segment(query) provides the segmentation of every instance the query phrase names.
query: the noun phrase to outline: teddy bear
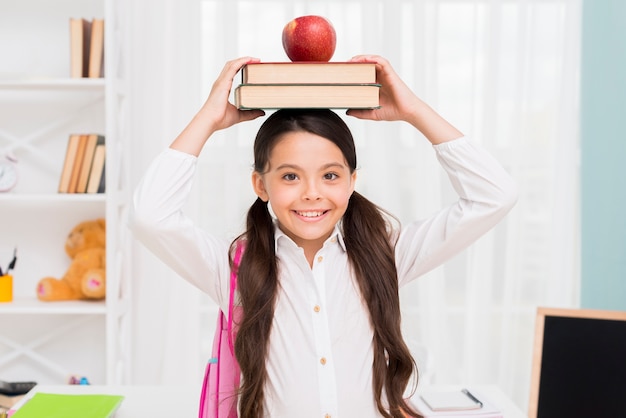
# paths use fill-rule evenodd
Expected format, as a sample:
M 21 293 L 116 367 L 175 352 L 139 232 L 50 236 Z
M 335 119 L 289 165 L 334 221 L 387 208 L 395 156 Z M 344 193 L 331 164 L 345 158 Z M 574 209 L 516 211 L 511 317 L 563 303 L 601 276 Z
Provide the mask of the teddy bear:
M 59 279 L 52 277 L 42 278 L 37 285 L 37 296 L 40 301 L 85 300 L 101 300 L 105 298 L 106 290 L 105 272 L 106 268 L 106 225 L 105 220 L 100 218 L 81 222 L 73 227 L 65 242 L 65 251 L 71 259 L 70 265 L 63 277 Z

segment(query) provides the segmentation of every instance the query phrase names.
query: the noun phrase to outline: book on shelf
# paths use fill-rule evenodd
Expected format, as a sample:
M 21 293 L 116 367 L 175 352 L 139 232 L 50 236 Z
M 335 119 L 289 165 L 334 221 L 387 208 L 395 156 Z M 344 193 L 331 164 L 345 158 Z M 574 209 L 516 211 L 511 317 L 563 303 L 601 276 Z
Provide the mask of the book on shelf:
M 70 18 L 70 76 L 73 78 L 79 78 L 88 76 L 89 57 L 89 53 L 91 30 L 91 21 L 84 18 Z
M 79 173 L 76 188 L 74 191 L 76 193 L 84 193 L 86 192 L 88 180 L 94 157 L 94 154 L 98 140 L 100 136 L 96 134 L 90 134 L 86 135 L 84 155 L 82 160 L 82 164 Z
M 90 20 L 83 18 L 70 18 L 70 76 L 73 78 L 96 78 L 103 77 L 104 51 L 104 19 L 94 18 Z
M 235 88 L 234 96 L 236 108 L 242 109 L 302 108 L 356 108 L 367 109 L 379 107 L 379 93 L 380 85 L 376 84 L 242 84 Z
M 103 135 L 93 133 L 89 134 L 80 134 L 76 133 L 70 135 L 66 151 L 65 159 L 62 168 L 58 191 L 60 193 L 96 193 L 98 189 L 94 192 L 92 183 L 95 182 L 99 185 L 103 171 L 104 147 L 105 140 Z
M 83 163 L 88 140 L 88 135 L 80 134 L 79 136 L 78 147 L 76 152 L 75 157 L 72 163 L 72 168 L 67 193 L 76 193 L 78 184 L 78 182 Z
M 249 63 L 242 68 L 241 73 L 242 84 L 376 84 L 376 72 L 375 63 L 371 62 L 259 62 L 257 63 Z
M 113 417 L 125 397 L 121 395 L 95 394 L 61 394 L 37 392 L 20 407 L 12 416 L 14 418 L 31 418 L 52 417 L 75 418 L 106 418 Z
M 88 76 L 90 78 L 99 78 L 104 76 L 104 19 L 94 18 L 91 23 L 91 32 L 89 53 Z
M 86 193 L 105 193 L 105 168 L 106 150 L 104 136 L 99 136 L 97 145 L 96 146 L 86 189 Z
M 68 144 L 66 150 L 65 159 L 62 168 L 61 176 L 59 185 L 58 190 L 59 193 L 68 193 L 72 171 L 77 152 L 78 152 L 78 145 L 80 141 L 80 134 L 71 134 L 69 137 Z

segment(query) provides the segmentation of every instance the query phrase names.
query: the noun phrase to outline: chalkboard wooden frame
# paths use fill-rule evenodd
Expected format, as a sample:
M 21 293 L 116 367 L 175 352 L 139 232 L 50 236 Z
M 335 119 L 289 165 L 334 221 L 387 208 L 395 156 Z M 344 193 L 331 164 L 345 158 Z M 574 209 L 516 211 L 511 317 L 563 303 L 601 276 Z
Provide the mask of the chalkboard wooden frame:
M 540 418 L 560 416 L 571 418 L 582 417 L 594 417 L 625 416 L 626 406 L 626 328 L 626 312 L 584 309 L 538 308 L 536 318 L 529 406 L 529 418 Z

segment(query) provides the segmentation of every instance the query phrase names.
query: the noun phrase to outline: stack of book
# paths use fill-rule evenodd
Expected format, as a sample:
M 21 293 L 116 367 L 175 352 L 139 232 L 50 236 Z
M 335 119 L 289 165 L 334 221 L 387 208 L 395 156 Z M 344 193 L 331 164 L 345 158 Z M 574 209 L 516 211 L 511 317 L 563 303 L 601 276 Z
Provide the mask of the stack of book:
M 104 76 L 104 20 L 95 18 L 91 20 L 80 18 L 70 18 L 70 76 L 73 78 L 99 78 Z
M 64 162 L 61 173 L 61 177 L 58 190 L 59 193 L 105 193 L 105 157 L 106 153 L 105 142 L 105 137 L 98 134 L 71 134 L 69 138 Z
M 376 71 L 374 63 L 366 62 L 273 62 L 263 63 L 248 63 L 241 69 L 242 83 L 234 90 L 235 105 L 240 109 L 316 108 L 354 108 L 369 109 L 379 107 L 379 93 L 380 85 L 376 83 Z

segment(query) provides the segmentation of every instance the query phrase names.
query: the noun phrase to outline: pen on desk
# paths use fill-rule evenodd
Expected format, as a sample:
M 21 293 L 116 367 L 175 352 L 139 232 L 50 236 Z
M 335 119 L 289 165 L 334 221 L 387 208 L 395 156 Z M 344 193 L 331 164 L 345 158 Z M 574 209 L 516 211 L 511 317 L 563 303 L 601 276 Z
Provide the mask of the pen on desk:
M 481 408 L 483 407 L 483 403 L 478 399 L 467 389 L 462 389 L 462 392 L 466 395 L 473 401 L 477 403 Z

